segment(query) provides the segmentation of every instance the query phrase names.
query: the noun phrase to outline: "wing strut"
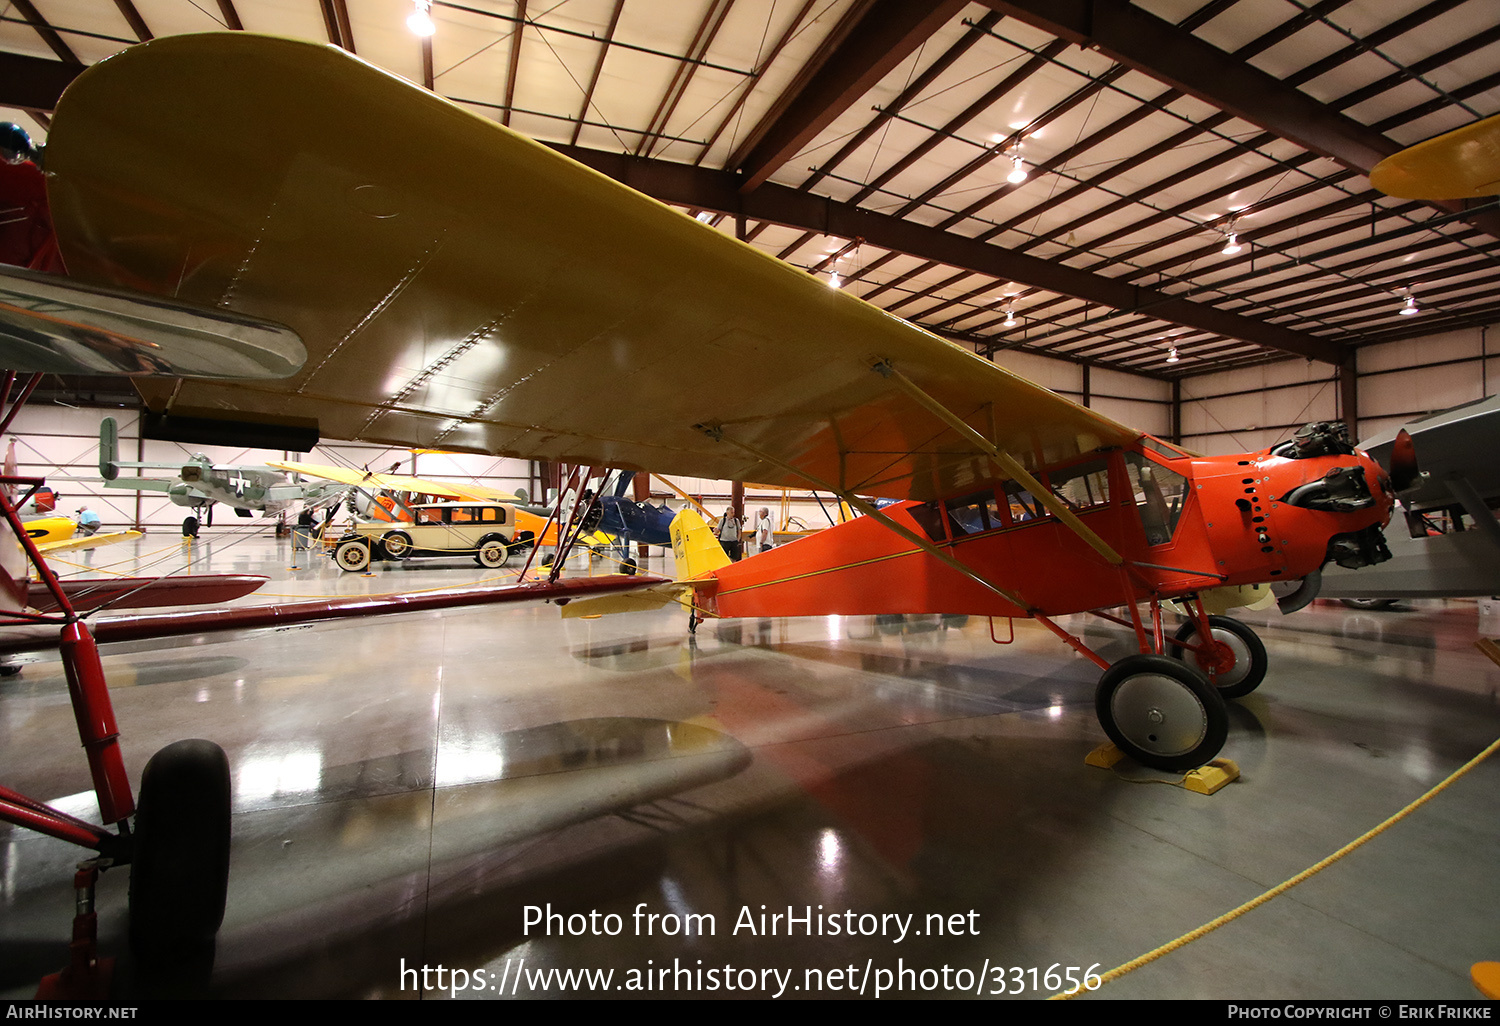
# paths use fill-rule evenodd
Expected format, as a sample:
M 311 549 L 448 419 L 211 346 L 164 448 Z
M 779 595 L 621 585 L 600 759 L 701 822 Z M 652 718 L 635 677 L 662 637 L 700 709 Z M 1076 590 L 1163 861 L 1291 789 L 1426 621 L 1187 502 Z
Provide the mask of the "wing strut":
M 872 365 L 873 370 L 897 384 L 913 398 L 995 462 L 1004 473 L 1022 485 L 1065 525 L 1115 567 L 1125 565 L 1125 559 L 1095 532 L 1087 526 L 1062 502 L 1023 468 L 1013 457 L 999 449 L 895 368 L 888 360 L 881 360 Z
M 893 520 L 880 510 L 853 493 L 825 482 L 752 446 L 729 437 L 719 428 L 699 427 L 716 440 L 727 442 L 756 458 L 805 480 L 814 488 L 831 492 L 863 514 L 869 516 L 923 551 L 1019 608 L 1030 612 L 1032 607 L 1017 595 L 996 585 L 926 539 Z

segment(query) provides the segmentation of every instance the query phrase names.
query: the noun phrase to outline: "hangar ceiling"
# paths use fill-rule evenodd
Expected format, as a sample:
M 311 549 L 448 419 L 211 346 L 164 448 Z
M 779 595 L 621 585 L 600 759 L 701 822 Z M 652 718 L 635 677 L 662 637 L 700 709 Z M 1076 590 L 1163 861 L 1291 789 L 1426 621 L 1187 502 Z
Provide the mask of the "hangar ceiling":
M 474 0 L 431 3 L 435 34 L 419 38 L 406 25 L 414 0 L 15 0 L 0 5 L 0 101 L 43 130 L 59 90 L 83 67 L 154 36 L 229 28 L 325 40 L 562 151 L 913 322 L 991 355 L 1015 349 L 1168 380 L 1294 356 L 1341 365 L 1357 347 L 1493 322 L 1500 316 L 1500 205 L 1395 201 L 1371 190 L 1366 174 L 1380 158 L 1406 145 L 1500 111 L 1500 25 L 1494 0 L 1014 0 Z M 421 139 L 392 139 L 392 159 L 421 160 Z

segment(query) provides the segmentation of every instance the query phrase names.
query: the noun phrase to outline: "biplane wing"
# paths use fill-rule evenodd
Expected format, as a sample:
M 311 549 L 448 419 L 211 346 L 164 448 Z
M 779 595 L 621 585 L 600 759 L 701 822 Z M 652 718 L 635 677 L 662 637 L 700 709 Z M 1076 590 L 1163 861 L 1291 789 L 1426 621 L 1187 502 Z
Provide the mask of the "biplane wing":
M 936 498 L 993 476 L 981 445 L 933 412 L 932 401 L 1027 467 L 1139 438 L 1139 433 L 1056 395 L 522 137 L 331 46 L 238 33 L 166 37 L 125 50 L 79 75 L 59 103 L 46 150 L 52 213 L 69 273 L 89 283 L 128 288 L 287 325 L 307 347 L 304 367 L 278 382 L 138 381 L 151 408 L 272 422 L 315 416 L 325 437 L 812 487 L 821 485 L 886 498 Z
M 514 493 L 475 484 L 464 484 L 446 481 L 438 481 L 409 476 L 365 472 L 355 469 L 309 464 L 292 461 L 268 461 L 268 466 L 287 472 L 371 490 L 387 490 L 399 492 L 411 492 L 459 500 L 516 503 L 518 499 Z

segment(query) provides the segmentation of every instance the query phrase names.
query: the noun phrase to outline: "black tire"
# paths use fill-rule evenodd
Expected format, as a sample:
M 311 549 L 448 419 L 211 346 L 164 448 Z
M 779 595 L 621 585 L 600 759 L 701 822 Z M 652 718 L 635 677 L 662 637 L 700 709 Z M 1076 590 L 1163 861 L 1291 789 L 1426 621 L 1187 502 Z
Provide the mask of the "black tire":
M 202 985 L 212 971 L 216 935 L 225 912 L 230 852 L 230 773 L 227 757 L 218 745 L 199 739 L 177 741 L 153 755 L 142 776 L 134 829 L 129 890 L 130 942 L 142 981 L 172 987 Z
M 402 531 L 392 531 L 384 535 L 381 539 L 381 544 L 387 557 L 394 560 L 403 559 L 411 553 L 413 547 L 411 537 Z
M 1228 646 L 1235 656 L 1234 666 L 1214 676 L 1208 676 L 1205 662 L 1192 652 L 1178 644 L 1170 645 L 1171 654 L 1176 658 L 1196 667 L 1205 674 L 1224 699 L 1238 699 L 1253 692 L 1264 680 L 1268 665 L 1268 656 L 1264 645 L 1252 628 L 1235 618 L 1226 616 L 1209 616 L 1209 625 L 1214 639 Z M 1188 642 L 1196 636 L 1196 625 L 1190 620 L 1177 629 L 1175 642 Z
M 367 569 L 370 563 L 370 546 L 365 540 L 352 540 L 339 543 L 335 551 L 335 561 L 341 569 L 347 572 L 358 572 Z
M 1102 676 L 1096 692 L 1096 712 L 1102 727 L 1115 745 L 1142 765 L 1169 772 L 1180 772 L 1204 765 L 1217 755 L 1227 738 L 1228 718 L 1223 699 L 1198 670 L 1178 660 L 1158 655 L 1133 655 L 1116 662 Z
M 197 538 L 200 524 L 197 516 L 187 516 L 182 523 L 182 535 L 186 538 Z
M 633 557 L 627 557 L 620 565 L 620 573 L 627 575 L 636 575 L 639 571 L 639 565 Z
M 509 558 L 509 550 L 503 541 L 491 538 L 481 542 L 475 556 L 475 560 L 480 566 L 491 569 L 503 567 Z

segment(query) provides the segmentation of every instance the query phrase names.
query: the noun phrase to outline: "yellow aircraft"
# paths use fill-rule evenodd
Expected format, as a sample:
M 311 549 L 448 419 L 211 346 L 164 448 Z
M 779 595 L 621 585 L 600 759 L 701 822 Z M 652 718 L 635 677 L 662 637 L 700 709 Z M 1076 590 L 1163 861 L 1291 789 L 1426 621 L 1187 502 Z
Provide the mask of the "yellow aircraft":
M 65 551 L 80 551 L 141 537 L 143 532 L 132 530 L 82 536 L 76 536 L 77 522 L 71 517 L 54 516 L 24 521 L 26 532 L 42 555 Z
M 1436 200 L 1481 198 L 1500 194 L 1500 115 L 1495 115 L 1406 148 L 1381 161 L 1370 173 L 1371 184 L 1384 193 L 1398 198 Z

